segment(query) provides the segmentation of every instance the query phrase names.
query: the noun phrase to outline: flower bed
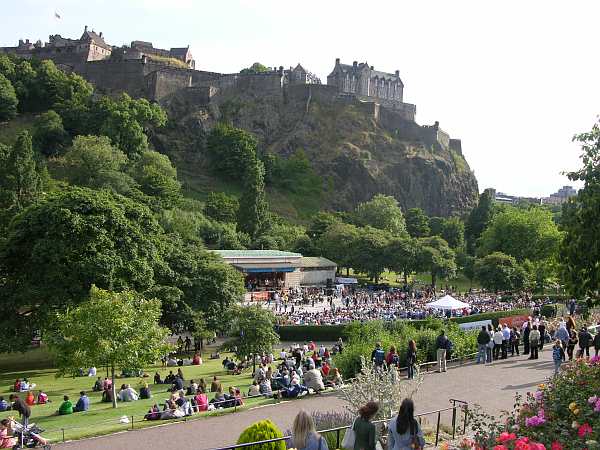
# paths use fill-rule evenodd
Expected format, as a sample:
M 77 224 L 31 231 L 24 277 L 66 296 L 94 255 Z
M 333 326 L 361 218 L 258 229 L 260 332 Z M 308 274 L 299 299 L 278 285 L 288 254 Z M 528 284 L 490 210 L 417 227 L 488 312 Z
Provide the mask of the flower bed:
M 477 411 L 472 416 L 471 428 L 474 432 L 474 439 L 464 439 L 458 447 L 463 449 L 492 450 L 569 450 L 600 449 L 600 358 L 595 357 L 588 360 L 582 359 L 563 365 L 561 372 L 546 385 L 539 385 L 537 390 L 523 398 L 517 395 L 514 411 L 506 416 L 505 420 L 498 422 L 495 418 Z

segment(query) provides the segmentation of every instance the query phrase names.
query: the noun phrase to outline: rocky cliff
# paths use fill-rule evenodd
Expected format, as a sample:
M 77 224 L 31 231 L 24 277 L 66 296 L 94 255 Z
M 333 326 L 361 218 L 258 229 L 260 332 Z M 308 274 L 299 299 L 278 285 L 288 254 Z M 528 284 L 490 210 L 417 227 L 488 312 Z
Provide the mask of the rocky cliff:
M 154 137 L 154 143 L 161 150 L 169 154 L 177 166 L 188 190 L 201 192 L 206 189 L 236 190 L 224 180 L 215 180 L 209 175 L 204 154 L 204 140 L 213 125 L 221 119 L 256 134 L 262 149 L 287 157 L 299 149 L 306 153 L 314 169 L 323 178 L 324 194 L 319 200 L 318 208 L 334 210 L 351 210 L 357 203 L 370 199 L 376 192 L 395 196 L 404 210 L 413 207 L 423 208 L 427 214 L 443 216 L 463 213 L 476 203 L 478 190 L 477 181 L 460 151 L 447 143 L 431 137 L 435 130 L 404 120 L 372 104 L 361 103 L 355 100 L 329 98 L 319 90 L 304 86 L 293 89 L 276 90 L 268 94 L 244 90 L 224 91 L 216 94 L 190 90 L 178 93 L 162 102 L 170 114 L 170 126 Z M 285 215 L 298 215 L 287 210 L 282 193 L 271 192 L 271 205 L 274 210 Z

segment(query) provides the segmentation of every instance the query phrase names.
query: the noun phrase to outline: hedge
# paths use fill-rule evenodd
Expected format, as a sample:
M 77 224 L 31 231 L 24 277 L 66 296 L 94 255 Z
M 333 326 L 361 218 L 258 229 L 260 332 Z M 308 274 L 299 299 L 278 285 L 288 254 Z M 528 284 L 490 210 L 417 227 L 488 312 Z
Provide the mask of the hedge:
M 347 325 L 285 325 L 279 326 L 275 329 L 282 341 L 291 342 L 326 341 L 335 341 L 344 336 L 344 331 Z M 497 326 L 500 318 L 519 315 L 527 315 L 531 312 L 527 309 L 514 309 L 516 310 L 501 311 L 471 315 L 462 317 L 451 318 L 450 321 L 457 323 L 466 323 L 484 320 L 492 320 L 493 325 Z M 420 320 L 405 321 L 416 328 L 420 329 L 427 325 L 429 321 L 426 319 Z

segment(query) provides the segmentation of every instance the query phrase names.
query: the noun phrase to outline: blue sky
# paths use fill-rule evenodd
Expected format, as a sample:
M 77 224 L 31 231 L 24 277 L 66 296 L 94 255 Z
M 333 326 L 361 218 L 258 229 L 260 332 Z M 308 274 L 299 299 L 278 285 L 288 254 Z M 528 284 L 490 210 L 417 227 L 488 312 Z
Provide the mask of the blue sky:
M 391 72 L 399 69 L 405 85 L 405 101 L 417 104 L 417 122 L 429 125 L 438 119 L 442 128 L 463 141 L 463 151 L 479 182 L 480 190 L 486 187 L 517 195 L 546 196 L 569 182 L 560 172 L 578 167 L 579 148 L 570 141 L 574 133 L 589 130 L 600 113 L 600 59 L 598 53 L 597 19 L 600 15 L 600 2 L 591 0 L 567 2 L 550 0 L 505 1 L 445 0 L 391 1 L 369 2 L 328 0 L 297 2 L 268 0 L 170 1 L 148 0 L 21 0 L 3 2 L 0 36 L 0 45 L 15 45 L 19 38 L 47 40 L 50 33 L 77 38 L 85 25 L 102 32 L 111 45 L 121 45 L 136 40 L 152 41 L 156 47 L 191 46 L 197 69 L 232 73 L 257 61 L 269 66 L 291 66 L 299 62 L 325 80 L 337 56 L 345 62 L 367 61 L 378 69 Z M 62 16 L 60 20 L 54 18 L 55 11 Z

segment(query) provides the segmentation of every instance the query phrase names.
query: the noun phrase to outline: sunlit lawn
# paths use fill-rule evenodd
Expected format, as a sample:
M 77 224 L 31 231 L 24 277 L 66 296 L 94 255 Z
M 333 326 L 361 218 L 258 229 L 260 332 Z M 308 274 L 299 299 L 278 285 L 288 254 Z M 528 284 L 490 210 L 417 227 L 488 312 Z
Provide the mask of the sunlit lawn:
M 62 428 L 67 440 L 119 431 L 132 427 L 131 423 L 124 425 L 119 423 L 120 416 L 127 415 L 130 419 L 134 415 L 133 424 L 135 428 L 167 423 L 171 421 L 143 421 L 143 416 L 156 401 L 161 407 L 167 397 L 167 385 L 152 385 L 154 372 L 158 371 L 163 379 L 172 368 L 163 368 L 158 366 L 146 368 L 149 377 L 144 379 L 150 386 L 154 398 L 128 403 L 119 403 L 118 408 L 114 410 L 110 403 L 101 403 L 101 393 L 90 391 L 96 379 L 87 377 L 56 377 L 56 370 L 51 368 L 51 360 L 43 349 L 36 349 L 23 354 L 0 354 L 0 393 L 7 401 L 16 378 L 27 377 L 31 382 L 36 383 L 35 394 L 41 389 L 48 393 L 51 404 L 33 406 L 31 421 L 36 423 L 46 430 L 44 436 L 56 441 L 62 440 Z M 247 393 L 251 381 L 250 370 L 238 376 L 227 375 L 221 364 L 221 360 L 209 360 L 210 353 L 206 351 L 203 355 L 204 364 L 200 366 L 186 366 L 182 368 L 186 380 L 185 385 L 189 385 L 189 380 L 204 378 L 209 387 L 213 376 L 217 375 L 222 382 L 224 389 L 233 386 L 240 388 L 243 393 Z M 66 393 L 75 405 L 81 390 L 85 390 L 90 398 L 91 406 L 89 411 L 63 416 L 54 415 Z M 138 392 L 141 378 L 125 378 L 116 380 L 117 389 L 121 384 L 130 383 Z M 272 403 L 273 399 L 258 398 L 246 400 L 244 408 L 261 404 Z M 191 419 L 223 413 L 226 409 L 218 412 L 195 414 Z M 0 413 L 0 419 L 15 414 L 9 411 Z M 106 377 L 106 371 L 98 367 L 98 376 Z M 214 396 L 209 393 L 209 400 Z M 24 398 L 24 394 L 19 395 Z
M 475 288 L 479 288 L 478 282 L 471 283 L 463 274 L 458 274 L 456 278 L 448 279 L 441 278 L 436 281 L 437 288 L 445 288 L 445 285 L 452 286 L 462 292 L 468 291 L 471 287 Z M 394 272 L 386 271 L 381 274 L 381 277 L 378 283 L 384 283 L 394 287 L 401 287 L 405 283 L 402 274 L 397 274 Z M 418 274 L 414 274 L 409 277 L 409 281 L 416 281 L 423 285 L 431 285 L 431 275 L 427 273 L 420 273 Z M 355 273 L 350 269 L 350 275 L 355 277 L 362 283 L 372 283 L 365 274 Z

